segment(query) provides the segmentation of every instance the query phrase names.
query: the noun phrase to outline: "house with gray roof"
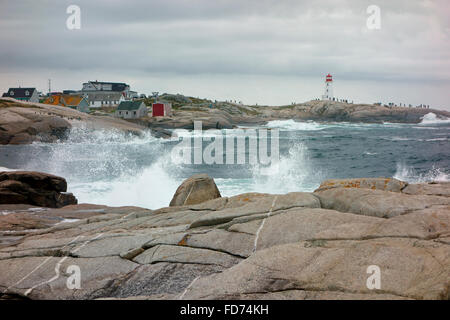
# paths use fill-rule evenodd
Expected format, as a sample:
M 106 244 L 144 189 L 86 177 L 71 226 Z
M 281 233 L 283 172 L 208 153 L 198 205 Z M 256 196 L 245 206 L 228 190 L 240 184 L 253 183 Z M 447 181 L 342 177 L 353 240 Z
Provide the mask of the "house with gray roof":
M 115 107 L 119 105 L 121 102 L 125 100 L 125 98 L 123 94 L 119 92 L 111 92 L 106 91 L 102 92 L 92 92 L 86 93 L 83 95 L 87 98 L 89 105 L 90 108 L 111 107 Z
M 38 103 L 39 101 L 39 95 L 36 89 L 37 88 L 22 88 L 18 87 L 20 88 L 9 88 L 8 92 L 4 93 L 1 97 L 8 97 L 16 99 L 22 101 L 34 102 Z
M 89 107 L 92 108 L 109 107 L 113 106 L 115 107 L 119 105 L 122 101 L 131 99 L 138 94 L 130 90 L 130 86 L 128 84 L 120 82 L 107 82 L 93 81 L 89 81 L 85 83 L 84 82 L 80 93 L 86 97 L 89 103 Z
M 127 119 L 136 119 L 147 116 L 148 115 L 148 111 L 146 106 L 144 102 L 142 101 L 122 101 L 117 108 L 115 112 L 115 116 L 120 118 Z

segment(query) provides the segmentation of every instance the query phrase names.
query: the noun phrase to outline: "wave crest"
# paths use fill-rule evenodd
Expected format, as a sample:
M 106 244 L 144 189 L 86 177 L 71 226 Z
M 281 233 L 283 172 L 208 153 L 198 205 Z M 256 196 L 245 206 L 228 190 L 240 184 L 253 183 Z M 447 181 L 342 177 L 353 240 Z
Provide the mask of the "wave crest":
M 403 163 L 398 163 L 396 172 L 393 177 L 399 180 L 408 182 L 409 183 L 413 183 L 438 182 L 446 182 L 450 181 L 449 173 L 442 169 L 434 166 L 428 171 L 424 173 L 418 173 L 414 168 Z
M 421 124 L 435 124 L 446 123 L 450 123 L 450 119 L 448 118 L 442 119 L 444 118 L 439 117 L 434 113 L 431 112 L 426 114 L 420 119 L 422 119 L 420 123 Z

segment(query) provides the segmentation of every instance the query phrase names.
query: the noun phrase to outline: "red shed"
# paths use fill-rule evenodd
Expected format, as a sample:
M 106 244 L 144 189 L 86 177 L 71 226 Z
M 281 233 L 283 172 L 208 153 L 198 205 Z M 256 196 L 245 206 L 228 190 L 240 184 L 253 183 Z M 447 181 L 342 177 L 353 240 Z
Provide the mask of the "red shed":
M 172 114 L 172 110 L 171 103 L 153 103 L 152 108 L 152 115 L 153 117 L 160 116 L 171 116 Z

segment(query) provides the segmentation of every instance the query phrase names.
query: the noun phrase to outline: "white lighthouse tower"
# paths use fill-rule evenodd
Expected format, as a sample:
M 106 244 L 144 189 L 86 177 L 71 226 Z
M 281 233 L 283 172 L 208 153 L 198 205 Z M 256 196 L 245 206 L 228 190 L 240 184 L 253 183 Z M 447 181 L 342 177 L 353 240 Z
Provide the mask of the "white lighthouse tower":
M 333 84 L 332 75 L 328 74 L 326 77 L 325 84 L 325 91 L 323 97 L 322 95 L 322 100 L 333 100 L 333 89 L 332 82 Z

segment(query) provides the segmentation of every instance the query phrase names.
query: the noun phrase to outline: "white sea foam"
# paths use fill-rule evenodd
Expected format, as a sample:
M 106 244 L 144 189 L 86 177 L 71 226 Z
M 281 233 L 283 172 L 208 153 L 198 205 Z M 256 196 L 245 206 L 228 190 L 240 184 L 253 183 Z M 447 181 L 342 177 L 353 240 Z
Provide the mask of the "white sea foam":
M 450 139 L 446 138 L 433 138 L 429 139 L 425 139 L 425 141 L 447 141 Z
M 319 186 L 321 181 L 325 179 L 325 172 L 321 169 L 315 168 L 313 163 L 310 158 L 308 149 L 304 143 L 298 142 L 290 147 L 288 154 L 284 156 L 280 155 L 280 160 L 278 164 L 272 163 L 268 166 L 257 164 L 250 169 L 251 173 L 251 177 L 241 178 L 218 178 L 214 180 L 223 196 L 231 196 L 247 192 L 255 192 L 275 194 L 282 194 L 290 192 L 311 192 Z
M 421 118 L 423 120 L 419 123 L 422 125 L 435 124 L 447 123 L 450 123 L 450 118 L 446 118 L 444 119 L 439 117 L 435 114 L 431 112 L 426 114 Z
M 131 204 L 137 206 L 154 209 L 168 206 L 172 197 L 181 181 L 172 177 L 168 172 L 164 165 L 163 160 L 160 160 L 152 165 L 135 174 L 125 174 L 117 178 L 110 181 L 102 180 L 89 183 L 74 183 L 70 184 L 70 191 L 76 195 L 80 203 L 84 202 L 89 203 L 103 204 L 111 206 L 126 206 Z
M 310 159 L 308 149 L 304 143 L 298 142 L 290 148 L 288 156 L 281 156 L 279 163 L 271 163 L 269 167 L 257 165 L 252 169 L 253 179 L 253 184 L 252 189 L 257 192 L 274 193 L 284 193 L 298 191 L 313 191 L 320 183 L 322 172 L 314 169 Z
M 4 167 L 0 167 L 0 171 L 4 171 L 8 172 L 13 171 L 18 171 L 21 169 L 13 169 Z
M 403 163 L 397 163 L 397 168 L 396 172 L 393 177 L 399 180 L 405 181 L 411 183 L 420 183 L 436 181 L 437 182 L 445 182 L 449 181 L 449 174 L 442 169 L 441 168 L 437 168 L 433 166 L 430 170 L 426 172 L 421 174 L 417 172 L 414 168 Z
M 404 137 L 395 136 L 393 137 L 388 137 L 384 138 L 387 139 L 391 141 L 405 141 L 418 140 L 416 139 L 412 139 Z
M 269 121 L 265 127 L 270 128 L 277 128 L 281 130 L 292 131 L 292 130 L 299 131 L 314 131 L 321 130 L 327 127 L 327 125 L 323 125 L 312 121 L 309 121 L 301 122 L 290 119 L 288 120 L 277 120 Z
M 332 128 L 352 128 L 360 130 L 365 130 L 377 127 L 387 127 L 398 128 L 403 127 L 408 124 L 392 123 L 386 122 L 381 124 L 379 123 L 364 123 L 360 122 L 356 123 L 352 122 L 332 122 L 320 123 L 313 121 L 296 121 L 292 119 L 287 120 L 274 120 L 267 123 L 265 127 L 272 128 L 277 128 L 281 130 L 288 131 L 315 131 L 327 129 Z

